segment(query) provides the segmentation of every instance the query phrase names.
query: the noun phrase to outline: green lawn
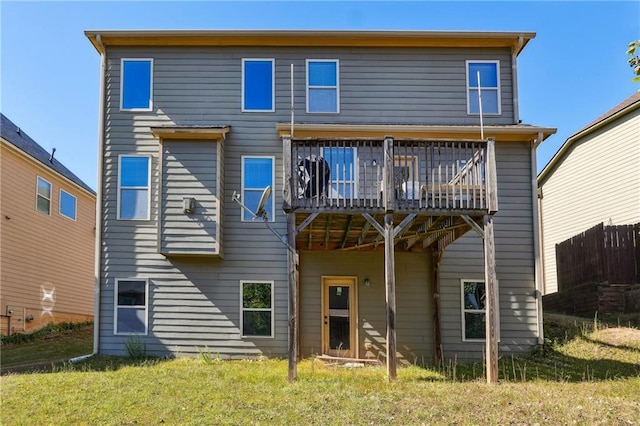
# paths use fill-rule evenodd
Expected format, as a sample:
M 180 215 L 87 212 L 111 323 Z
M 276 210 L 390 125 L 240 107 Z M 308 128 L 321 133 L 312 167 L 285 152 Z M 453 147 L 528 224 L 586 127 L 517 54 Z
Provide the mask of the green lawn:
M 467 365 L 449 364 L 441 368 L 410 366 L 400 368 L 396 382 L 388 383 L 383 367 L 346 368 L 325 365 L 318 360 L 308 359 L 299 364 L 298 382 L 287 384 L 287 362 L 282 360 L 246 361 L 220 361 L 204 355 L 194 359 L 148 360 L 96 357 L 83 363 L 58 367 L 51 373 L 13 374 L 1 378 L 2 409 L 0 419 L 2 424 L 372 424 L 612 424 L 637 425 L 640 421 L 640 347 L 639 330 L 623 329 L 589 331 L 585 324 L 552 322 L 548 324 L 550 343 L 537 353 L 521 358 L 507 356 L 500 359 L 500 385 L 487 385 L 482 378 L 482 363 Z
M 68 330 L 38 338 L 32 341 L 21 343 L 17 343 L 3 344 L 0 348 L 0 367 L 4 368 L 23 365 L 47 363 L 48 364 L 67 360 L 74 357 L 86 354 L 91 353 L 93 349 L 93 326 L 89 325 L 76 330 Z

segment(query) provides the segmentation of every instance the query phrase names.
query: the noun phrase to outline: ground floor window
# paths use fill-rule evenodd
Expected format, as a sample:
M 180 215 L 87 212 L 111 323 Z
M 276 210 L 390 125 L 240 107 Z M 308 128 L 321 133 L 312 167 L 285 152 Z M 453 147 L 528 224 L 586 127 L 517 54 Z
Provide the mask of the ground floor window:
M 241 333 L 243 337 L 273 337 L 274 333 L 273 312 L 273 288 L 274 284 L 273 281 L 241 281 Z
M 462 333 L 463 341 L 484 341 L 486 336 L 486 289 L 485 282 L 480 280 L 471 280 L 461 279 L 462 310 Z M 497 279 L 495 283 L 496 289 L 496 297 L 495 304 L 497 311 L 497 334 L 498 342 L 500 339 L 499 302 L 498 291 L 498 283 Z
M 115 334 L 137 334 L 146 335 L 148 330 L 148 280 L 144 279 L 117 279 L 115 287 L 115 313 L 114 330 Z

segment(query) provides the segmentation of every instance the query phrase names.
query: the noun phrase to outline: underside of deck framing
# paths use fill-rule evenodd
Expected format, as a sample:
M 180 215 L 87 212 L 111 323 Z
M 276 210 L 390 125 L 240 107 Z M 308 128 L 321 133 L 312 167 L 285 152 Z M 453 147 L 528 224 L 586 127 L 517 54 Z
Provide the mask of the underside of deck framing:
M 384 238 L 362 213 L 321 213 L 314 215 L 310 213 L 296 213 L 296 228 L 304 226 L 297 235 L 296 246 L 298 250 L 365 251 L 383 251 L 385 245 Z M 393 221 L 395 226 L 405 223 L 394 239 L 395 251 L 400 252 L 422 252 L 429 251 L 435 248 L 440 249 L 458 239 L 471 229 L 471 225 L 460 215 L 394 214 Z M 483 216 L 467 216 L 468 219 L 482 227 Z M 372 218 L 384 227 L 384 214 L 371 214 Z M 304 221 L 310 221 L 305 227 Z

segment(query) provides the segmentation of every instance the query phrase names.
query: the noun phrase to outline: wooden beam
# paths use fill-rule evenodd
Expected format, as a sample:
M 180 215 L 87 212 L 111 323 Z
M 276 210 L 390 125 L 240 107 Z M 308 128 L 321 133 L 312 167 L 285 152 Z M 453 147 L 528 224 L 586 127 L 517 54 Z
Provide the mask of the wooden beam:
M 400 224 L 394 228 L 394 234 L 393 232 L 394 239 L 398 237 L 401 237 L 404 233 L 411 225 L 415 219 L 417 215 L 418 214 L 411 214 L 407 216 L 406 216 Z
M 438 366 L 443 366 L 442 340 L 441 335 L 440 312 L 440 264 L 443 253 L 437 250 L 432 252 L 432 269 L 433 273 L 432 292 L 434 307 L 433 322 L 434 320 L 434 338 L 435 342 L 434 353 L 434 364 Z
M 460 216 L 478 235 L 482 238 L 484 238 L 484 230 L 474 221 L 468 216 L 466 215 L 462 215 Z
M 297 365 L 299 326 L 297 315 L 298 309 L 298 291 L 299 285 L 298 281 L 299 277 L 298 273 L 299 259 L 296 249 L 295 213 L 287 213 L 287 241 L 291 249 L 287 250 L 288 256 L 288 305 L 289 325 L 288 329 L 289 333 L 288 340 L 288 378 L 289 382 L 295 381 L 297 377 Z
M 327 250 L 329 241 L 331 224 L 332 216 L 330 213 L 328 216 L 327 214 L 327 221 L 325 229 L 324 245 L 324 249 Z
M 295 229 L 296 234 L 298 234 L 314 221 L 320 213 L 316 212 L 311 214 Z
M 292 150 L 291 137 L 283 137 L 282 142 L 283 140 L 283 209 L 286 213 L 292 210 L 294 187 L 295 182 L 293 178 L 292 169 Z
M 487 187 L 487 206 L 489 214 L 493 214 L 498 211 L 497 181 L 497 175 L 495 155 L 495 139 L 489 137 L 487 147 L 486 174 L 485 178 Z
M 366 239 L 366 235 L 371 227 L 371 223 L 367 220 L 364 224 L 360 234 L 357 240 L 356 245 L 361 245 L 364 241 Z
M 490 215 L 485 215 L 483 222 L 484 226 L 484 256 L 486 295 L 485 299 L 486 313 L 486 361 L 487 383 L 497 383 L 498 379 L 498 354 L 497 331 L 497 310 L 496 301 L 498 300 L 496 288 L 496 274 L 493 217 Z
M 396 342 L 396 308 L 395 285 L 395 266 L 394 249 L 393 226 L 393 213 L 387 213 L 384 220 L 385 226 L 385 279 L 387 320 L 386 349 L 387 373 L 389 380 L 395 380 L 397 371 Z
M 348 234 L 350 231 L 352 226 L 353 220 L 353 215 L 349 215 L 349 216 L 345 229 L 341 243 L 340 248 L 344 248 L 348 239 Z
M 405 244 L 405 250 L 409 250 L 416 242 L 418 242 L 421 237 L 420 234 L 427 232 L 433 223 L 433 217 L 429 215 L 421 226 L 417 229 L 416 234 L 407 240 Z
M 384 236 L 385 231 L 384 229 L 370 214 L 366 213 L 362 213 L 363 216 L 367 221 L 369 223 L 378 231 L 380 235 Z
M 394 211 L 396 202 L 395 198 L 394 167 L 394 160 L 393 139 L 390 137 L 385 137 L 384 144 L 383 185 L 383 205 L 386 213 Z

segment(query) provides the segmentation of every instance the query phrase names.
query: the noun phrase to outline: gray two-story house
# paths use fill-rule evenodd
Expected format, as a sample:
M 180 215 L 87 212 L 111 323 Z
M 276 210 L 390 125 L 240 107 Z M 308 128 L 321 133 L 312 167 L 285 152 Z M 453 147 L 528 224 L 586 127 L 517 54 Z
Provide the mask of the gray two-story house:
M 392 377 L 397 363 L 439 362 L 446 358 L 495 360 L 497 352 L 527 352 L 542 337 L 536 194 L 535 148 L 556 129 L 520 124 L 517 90 L 517 58 L 534 33 L 453 32 L 265 31 L 86 31 L 86 35 L 101 56 L 98 203 L 99 207 L 96 352 L 126 355 L 126 344 L 133 334 L 141 337 L 151 355 L 190 355 L 206 349 L 226 358 L 288 357 L 292 379 L 298 358 L 314 355 L 385 362 Z

